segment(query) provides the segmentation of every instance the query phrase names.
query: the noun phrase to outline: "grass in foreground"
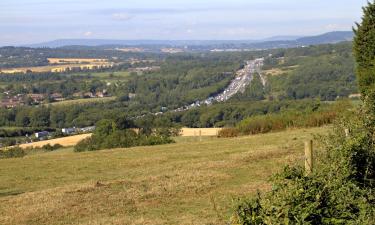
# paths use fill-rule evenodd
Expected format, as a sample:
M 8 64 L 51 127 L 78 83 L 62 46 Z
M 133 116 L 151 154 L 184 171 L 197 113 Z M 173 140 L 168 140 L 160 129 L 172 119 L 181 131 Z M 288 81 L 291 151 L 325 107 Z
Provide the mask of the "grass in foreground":
M 200 143 L 196 138 L 179 138 L 175 144 L 161 146 L 133 148 L 83 153 L 73 153 L 71 149 L 42 154 L 32 155 L 22 159 L 12 159 L 0 160 L 0 224 L 225 224 L 230 216 L 233 198 L 255 194 L 258 189 L 265 191 L 269 189 L 268 177 L 281 169 L 285 164 L 303 163 L 303 142 L 314 134 L 327 132 L 327 128 L 315 128 L 313 129 L 304 129 L 229 139 L 218 139 L 205 136 Z

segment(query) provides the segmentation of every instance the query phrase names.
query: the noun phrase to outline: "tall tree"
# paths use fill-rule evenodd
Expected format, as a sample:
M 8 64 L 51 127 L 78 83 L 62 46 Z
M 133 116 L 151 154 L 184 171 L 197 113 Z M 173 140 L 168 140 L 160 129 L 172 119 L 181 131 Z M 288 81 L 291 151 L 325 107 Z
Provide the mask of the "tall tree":
M 355 33 L 354 44 L 354 53 L 357 65 L 357 73 L 359 88 L 361 92 L 366 105 L 370 111 L 372 115 L 375 115 L 375 2 L 369 2 L 367 6 L 363 8 L 364 15 L 361 24 L 357 23 L 357 27 L 353 29 Z

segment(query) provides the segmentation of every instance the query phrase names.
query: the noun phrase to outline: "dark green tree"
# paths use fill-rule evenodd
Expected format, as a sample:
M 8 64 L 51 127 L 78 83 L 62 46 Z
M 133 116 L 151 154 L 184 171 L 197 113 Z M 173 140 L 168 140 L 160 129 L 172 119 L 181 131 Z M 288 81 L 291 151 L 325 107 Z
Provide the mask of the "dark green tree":
M 357 73 L 359 88 L 362 94 L 366 104 L 369 108 L 372 114 L 375 115 L 375 48 L 375 2 L 371 3 L 369 2 L 367 6 L 363 8 L 364 15 L 362 18 L 362 22 L 357 24 L 356 28 L 353 29 L 355 33 L 354 44 L 354 53 L 357 65 Z

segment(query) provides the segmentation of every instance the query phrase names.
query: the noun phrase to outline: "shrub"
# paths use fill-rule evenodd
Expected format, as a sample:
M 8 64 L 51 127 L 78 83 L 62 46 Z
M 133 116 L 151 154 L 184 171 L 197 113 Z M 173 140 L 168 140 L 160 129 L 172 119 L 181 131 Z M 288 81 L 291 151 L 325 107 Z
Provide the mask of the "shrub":
M 45 144 L 47 145 L 42 146 L 42 149 L 46 151 L 54 151 L 63 147 L 62 145 L 58 144 L 53 145 L 53 146 L 49 144 Z
M 89 138 L 85 139 L 81 141 L 75 146 L 74 151 L 78 152 L 99 150 L 103 149 L 124 148 L 139 146 L 156 145 L 173 143 L 174 141 L 170 137 L 173 133 L 169 129 L 165 128 L 161 129 L 157 129 L 156 132 L 144 133 L 141 132 L 137 133 L 131 129 L 118 129 L 115 125 L 113 121 L 109 120 L 104 120 L 97 123 L 97 128 L 94 134 Z
M 18 147 L 14 147 L 6 150 L 0 150 L 0 159 L 11 158 L 21 158 L 25 156 L 26 154 L 26 153 L 22 148 Z
M 320 138 L 324 151 L 319 152 L 319 157 L 315 159 L 317 165 L 313 174 L 309 176 L 305 175 L 302 167 L 286 167 L 283 172 L 273 177 L 273 188 L 270 193 L 260 194 L 255 198 L 240 200 L 236 206 L 231 223 L 236 224 L 364 224 L 369 225 L 374 223 L 373 219 L 375 215 L 375 198 L 374 194 L 375 188 L 375 147 L 372 140 L 372 131 L 365 128 L 363 118 L 367 118 L 360 112 L 351 112 L 349 116 L 339 119 L 330 135 Z M 348 128 L 352 131 L 350 137 L 345 136 L 344 128 Z
M 218 137 L 221 138 L 231 138 L 238 137 L 240 133 L 238 129 L 236 128 L 224 128 L 218 132 Z

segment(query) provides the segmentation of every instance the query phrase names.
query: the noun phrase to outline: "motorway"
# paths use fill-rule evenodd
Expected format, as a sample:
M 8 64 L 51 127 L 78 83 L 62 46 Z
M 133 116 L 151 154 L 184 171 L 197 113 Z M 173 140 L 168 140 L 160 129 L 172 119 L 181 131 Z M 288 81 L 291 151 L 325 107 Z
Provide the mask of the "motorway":
M 258 59 L 246 61 L 246 64 L 243 69 L 237 71 L 236 76 L 231 82 L 227 88 L 221 93 L 213 97 L 210 97 L 205 100 L 201 101 L 197 100 L 197 101 L 189 105 L 178 108 L 170 111 L 175 112 L 181 112 L 189 110 L 195 108 L 199 107 L 202 105 L 211 105 L 215 102 L 224 102 L 228 100 L 238 93 L 244 93 L 248 85 L 250 85 L 255 73 L 258 73 L 261 79 L 263 86 L 267 85 L 266 84 L 266 80 L 265 76 L 261 72 L 262 67 L 264 64 L 264 58 L 256 58 Z M 154 115 L 160 115 L 166 112 L 157 112 L 159 113 L 154 113 Z M 141 115 L 134 118 L 140 118 L 146 115 Z

